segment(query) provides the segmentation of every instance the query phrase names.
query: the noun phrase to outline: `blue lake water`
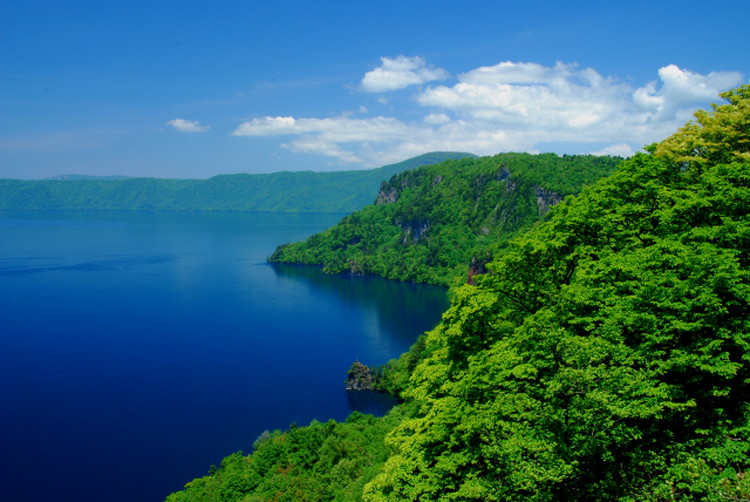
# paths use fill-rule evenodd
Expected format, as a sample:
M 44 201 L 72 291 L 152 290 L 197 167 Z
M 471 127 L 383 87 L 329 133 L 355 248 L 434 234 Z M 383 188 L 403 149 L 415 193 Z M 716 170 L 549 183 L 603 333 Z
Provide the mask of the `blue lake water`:
M 0 213 L 0 500 L 8 502 L 160 501 L 230 453 L 250 450 L 254 439 L 264 431 L 313 420 L 343 419 L 354 409 L 381 414 L 390 404 L 372 396 L 344 392 L 345 372 L 355 359 L 379 365 L 407 350 L 419 334 L 434 327 L 447 305 L 445 290 L 366 277 L 325 276 L 312 267 L 272 266 L 264 261 L 278 244 L 299 240 L 336 223 L 342 215 L 290 215 L 247 213 Z

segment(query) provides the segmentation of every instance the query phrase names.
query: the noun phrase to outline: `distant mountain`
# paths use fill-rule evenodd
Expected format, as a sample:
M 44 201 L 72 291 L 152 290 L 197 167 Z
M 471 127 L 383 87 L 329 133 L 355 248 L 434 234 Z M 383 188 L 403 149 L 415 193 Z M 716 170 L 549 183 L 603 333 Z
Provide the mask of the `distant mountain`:
M 47 178 L 44 179 L 49 180 L 62 181 L 81 180 L 124 180 L 132 177 L 119 175 L 105 176 L 82 175 L 72 174 L 67 174 L 65 175 L 59 175 Z
M 45 180 L 0 180 L 0 210 L 133 210 L 313 212 L 346 213 L 358 210 L 374 201 L 381 184 L 397 173 L 446 160 L 473 157 L 473 154 L 454 152 L 433 152 L 409 159 L 399 163 L 368 170 L 329 172 L 281 172 L 269 174 L 246 174 L 220 175 L 204 180 L 83 176 L 79 175 L 67 175 Z

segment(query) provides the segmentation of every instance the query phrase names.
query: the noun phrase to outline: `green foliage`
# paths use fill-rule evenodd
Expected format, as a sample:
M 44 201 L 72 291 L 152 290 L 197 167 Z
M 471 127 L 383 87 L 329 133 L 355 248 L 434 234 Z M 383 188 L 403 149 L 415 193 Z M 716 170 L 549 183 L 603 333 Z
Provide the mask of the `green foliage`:
M 460 287 L 441 325 L 427 337 L 428 357 L 417 366 L 405 395 L 420 405 L 419 414 L 399 425 L 389 437 L 399 452 L 388 460 L 382 474 L 365 488 L 366 500 L 545 500 L 747 500 L 750 496 L 750 263 L 750 163 L 713 164 L 663 160 L 653 155 L 639 155 L 623 163 L 616 174 L 555 208 L 548 222 L 511 243 L 476 286 Z
M 750 84 L 721 94 L 729 103 L 718 105 L 714 103 L 712 112 L 700 110 L 695 113 L 696 120 L 687 124 L 675 134 L 653 147 L 657 156 L 673 161 L 697 164 L 712 164 L 750 161 L 750 90 Z
M 168 495 L 166 502 L 244 502 L 273 500 L 278 501 L 360 501 L 364 485 L 375 477 L 391 452 L 384 442 L 385 434 L 401 421 L 409 407 L 396 407 L 387 417 L 379 418 L 355 412 L 343 423 L 314 421 L 307 427 L 294 427 L 285 432 L 266 433 L 256 441 L 252 455 L 243 456 L 241 452 L 226 457 L 215 472 L 186 484 L 185 490 Z
M 0 180 L 0 209 L 13 210 L 23 209 L 38 210 L 115 210 L 236 211 L 301 212 L 346 213 L 360 209 L 374 200 L 381 182 L 402 171 L 445 160 L 470 156 L 470 154 L 447 152 L 432 152 L 395 164 L 371 170 L 335 172 L 284 172 L 257 175 L 241 174 L 216 176 L 205 180 L 140 178 L 88 178 L 84 176 L 69 176 L 64 179 L 30 181 Z
M 392 279 L 429 283 L 447 286 L 466 279 L 469 263 L 474 262 L 472 273 L 479 271 L 508 240 L 542 219 L 549 208 L 566 196 L 577 193 L 585 185 L 613 172 L 620 159 L 608 157 L 513 154 L 503 154 L 492 157 L 455 160 L 404 172 L 383 183 L 376 204 L 346 217 L 336 226 L 303 242 L 281 246 L 271 257 L 270 261 L 321 265 L 326 273 L 372 274 Z
M 384 365 L 379 367 L 374 370 L 374 389 L 387 393 L 397 397 L 402 397 L 403 392 L 408 388 L 409 380 L 418 362 L 426 358 L 428 354 L 426 350 L 426 335 L 420 335 L 417 340 L 410 348 L 407 352 L 403 353 L 399 358 L 390 360 Z
M 383 420 L 355 415 L 345 424 L 327 423 L 265 435 L 252 456 L 229 456 L 215 474 L 189 483 L 185 491 L 170 496 L 168 502 L 224 500 L 506 501 L 750 501 L 750 161 L 747 157 L 749 92 L 743 87 L 728 94 L 729 104 L 718 107 L 661 144 L 622 163 L 615 173 L 552 208 L 546 221 L 504 245 L 473 284 L 456 287 L 441 324 L 417 342 L 407 354 L 383 367 L 378 382 L 407 401 Z M 337 230 L 310 239 L 335 243 L 324 248 L 350 260 L 344 249 L 366 249 L 381 231 L 395 242 L 430 231 L 444 215 L 433 208 L 452 197 L 475 201 L 473 206 L 447 204 L 465 225 L 481 217 L 471 209 L 482 205 L 480 176 L 447 178 L 472 162 L 460 161 L 395 177 L 381 189 L 381 209 L 368 208 Z M 503 187 L 527 181 L 505 176 Z M 408 223 L 429 221 L 428 230 Z M 410 202 L 395 211 L 401 198 Z

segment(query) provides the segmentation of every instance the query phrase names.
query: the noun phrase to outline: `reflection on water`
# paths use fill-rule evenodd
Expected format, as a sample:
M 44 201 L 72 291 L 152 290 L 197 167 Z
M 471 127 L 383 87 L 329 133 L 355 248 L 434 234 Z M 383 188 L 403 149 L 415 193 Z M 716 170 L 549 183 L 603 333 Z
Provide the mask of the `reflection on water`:
M 56 213 L 0 213 L 0 474 L 0 500 L 48 501 L 52 492 L 56 501 L 98 502 L 106 492 L 108 502 L 161 500 L 234 451 L 247 449 L 262 430 L 331 419 L 342 420 L 353 410 L 382 414 L 394 403 L 388 395 L 344 391 L 345 374 L 354 360 L 379 365 L 407 350 L 419 334 L 433 327 L 447 306 L 445 289 L 387 281 L 372 277 L 327 276 L 315 268 L 266 264 L 266 259 L 280 243 L 301 240 L 338 222 L 339 215 L 284 215 L 260 213 Z
M 396 398 L 390 395 L 375 391 L 346 391 L 346 394 L 349 407 L 352 411 L 357 411 L 368 414 L 372 414 L 378 416 L 384 415 L 398 402 Z
M 444 312 L 449 305 L 445 288 L 394 281 L 372 276 L 331 275 L 322 273 L 319 267 L 272 263 L 271 266 L 280 277 L 298 281 L 315 291 L 335 294 L 348 303 L 367 309 L 369 320 L 366 330 L 373 336 L 383 332 L 404 333 L 412 340 L 424 330 L 424 326 L 429 326 L 435 322 L 434 312 Z

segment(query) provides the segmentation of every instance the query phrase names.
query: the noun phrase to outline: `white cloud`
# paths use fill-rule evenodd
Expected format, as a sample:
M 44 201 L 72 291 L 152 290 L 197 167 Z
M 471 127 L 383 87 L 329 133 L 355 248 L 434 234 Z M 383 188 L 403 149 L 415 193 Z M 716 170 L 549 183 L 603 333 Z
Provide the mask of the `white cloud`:
M 449 77 L 448 72 L 440 68 L 435 68 L 427 65 L 426 61 L 420 57 L 408 57 L 401 55 L 394 59 L 386 57 L 381 58 L 381 66 L 365 74 L 361 82 L 361 89 L 366 92 L 382 92 L 395 90 L 432 81 L 445 79 Z
M 578 131 L 606 121 L 619 120 L 628 98 L 628 87 L 603 77 L 591 69 L 578 70 L 574 65 L 558 64 L 551 68 L 532 63 L 516 63 L 506 62 L 490 67 L 483 67 L 459 76 L 459 82 L 452 87 L 442 86 L 428 89 L 418 96 L 418 101 L 421 105 L 448 109 L 474 120 L 484 121 L 506 127 L 531 128 L 544 131 L 559 130 Z
M 503 62 L 496 65 L 487 67 L 481 67 L 471 71 L 461 76 L 461 80 L 467 83 L 480 85 L 509 84 L 521 85 L 526 84 L 540 84 L 548 82 L 557 76 L 569 75 L 569 66 L 559 63 L 554 67 L 547 67 L 534 63 L 525 63 Z
M 714 100 L 721 91 L 739 85 L 742 81 L 742 75 L 737 72 L 712 72 L 705 76 L 681 69 L 675 65 L 669 65 L 659 69 L 658 74 L 663 86 L 657 89 L 657 82 L 651 82 L 635 91 L 633 98 L 635 104 L 648 112 L 652 116 L 659 119 L 665 119 L 674 118 L 680 107 L 702 101 Z
M 446 114 L 442 113 L 432 113 L 425 116 L 424 121 L 427 124 L 431 124 L 435 125 L 444 124 L 450 121 L 450 117 Z
M 602 156 L 609 155 L 614 156 L 618 156 L 626 158 L 633 156 L 635 153 L 634 149 L 629 145 L 625 143 L 618 143 L 606 147 L 597 151 L 589 152 L 593 155 Z
M 231 135 L 244 136 L 269 136 L 300 133 L 304 132 L 297 127 L 297 121 L 292 117 L 263 117 L 250 120 L 252 121 L 242 123 Z
M 735 72 L 712 73 L 706 76 L 689 72 L 672 65 L 659 69 L 660 85 L 654 82 L 637 89 L 611 78 L 604 77 L 594 70 L 561 63 L 548 67 L 532 63 L 505 62 L 494 66 L 475 69 L 458 77 L 458 82 L 452 86 L 440 86 L 426 89 L 417 98 L 418 104 L 449 110 L 468 120 L 484 124 L 486 128 L 500 128 L 504 130 L 526 130 L 529 144 L 547 141 L 570 141 L 585 142 L 627 141 L 639 144 L 655 141 L 670 133 L 691 116 L 694 107 L 716 98 L 720 92 L 743 82 L 741 75 Z
M 283 146 L 298 152 L 320 153 L 334 157 L 346 162 L 367 162 L 365 159 L 349 150 L 342 149 L 341 145 L 353 143 L 365 148 L 374 143 L 393 143 L 409 134 L 410 129 L 407 125 L 396 119 L 382 116 L 360 119 L 343 116 L 329 118 L 304 118 L 296 119 L 292 117 L 267 117 L 255 118 L 240 125 L 232 134 L 238 136 L 274 136 L 293 135 L 298 137 Z
M 341 116 L 330 118 L 304 118 L 296 119 L 292 117 L 265 117 L 253 119 L 240 125 L 232 134 L 240 136 L 262 136 L 318 134 L 323 135 L 334 141 L 343 143 L 367 141 L 390 141 L 398 138 L 399 134 L 403 132 L 405 126 L 395 118 L 381 116 L 363 119 Z
M 208 126 L 201 126 L 198 121 L 192 121 L 180 118 L 177 118 L 166 122 L 166 125 L 170 125 L 177 130 L 183 132 L 204 132 L 211 128 Z
M 666 137 L 691 118 L 695 109 L 718 99 L 718 93 L 742 83 L 742 76 L 735 72 L 716 72 L 702 75 L 670 65 L 657 70 L 658 80 L 636 88 L 615 78 L 603 76 L 595 70 L 562 63 L 546 66 L 534 63 L 503 62 L 493 66 L 480 67 L 460 75 L 452 85 L 441 85 L 422 89 L 415 96 L 414 103 L 427 109 L 420 120 L 414 120 L 415 110 L 398 109 L 412 120 L 406 121 L 390 116 L 352 118 L 351 114 L 329 118 L 259 117 L 241 124 L 232 134 L 244 136 L 292 136 L 283 146 L 294 151 L 323 154 L 342 161 L 375 166 L 434 150 L 455 150 L 487 155 L 505 151 L 549 151 L 544 145 L 553 144 L 563 153 L 587 153 L 591 144 L 611 145 L 595 153 L 629 156 L 645 145 Z M 427 81 L 413 76 L 428 65 L 420 58 L 402 57 L 392 60 L 383 57 L 383 66 L 364 76 L 370 90 L 385 90 Z

